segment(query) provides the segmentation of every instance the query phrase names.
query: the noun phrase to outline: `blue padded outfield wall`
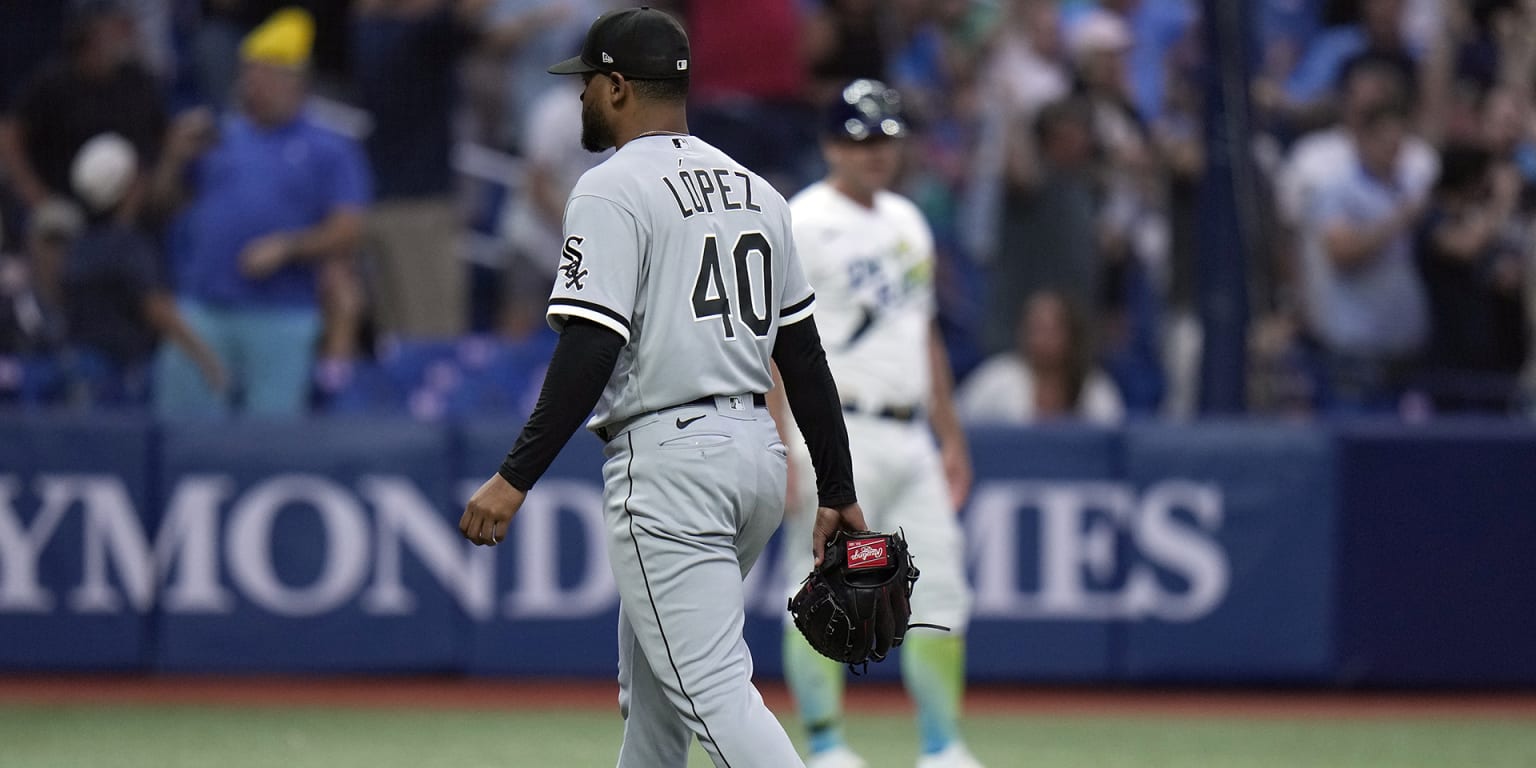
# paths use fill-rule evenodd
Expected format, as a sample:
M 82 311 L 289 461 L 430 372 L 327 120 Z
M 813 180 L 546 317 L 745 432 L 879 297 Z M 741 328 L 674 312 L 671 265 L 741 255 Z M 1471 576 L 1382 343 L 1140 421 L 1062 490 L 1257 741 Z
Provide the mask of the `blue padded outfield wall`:
M 1290 683 L 1368 685 L 1533 685 L 1536 677 L 1536 430 L 1508 425 L 1334 428 L 1235 423 L 1177 427 L 971 431 L 977 482 L 964 516 L 977 612 L 969 637 L 971 670 L 977 679 L 1068 682 Z M 497 465 L 520 425 L 484 421 L 460 426 L 334 419 L 291 424 L 156 425 L 147 421 L 0 416 L 0 670 L 131 670 L 209 672 L 423 672 L 610 677 L 614 674 L 616 593 L 603 552 L 599 441 L 579 435 L 532 494 L 506 542 L 492 550 L 461 541 L 455 528 L 464 500 Z M 760 673 L 776 677 L 784 597 L 777 556 L 768 556 L 751 577 L 748 634 Z M 898 665 L 884 663 L 871 673 L 892 678 Z

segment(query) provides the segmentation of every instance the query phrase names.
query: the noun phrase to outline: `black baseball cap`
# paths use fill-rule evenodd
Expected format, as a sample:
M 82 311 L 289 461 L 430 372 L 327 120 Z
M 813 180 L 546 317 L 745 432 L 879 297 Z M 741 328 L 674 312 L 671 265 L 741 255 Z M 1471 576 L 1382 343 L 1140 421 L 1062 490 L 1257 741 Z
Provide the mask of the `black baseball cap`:
M 615 73 L 636 79 L 680 79 L 689 77 L 690 47 L 686 33 L 673 17 L 662 11 L 643 6 L 604 14 L 594 21 L 589 29 L 580 55 L 558 63 L 548 68 L 549 73 L 558 75 L 581 74 L 592 72 Z

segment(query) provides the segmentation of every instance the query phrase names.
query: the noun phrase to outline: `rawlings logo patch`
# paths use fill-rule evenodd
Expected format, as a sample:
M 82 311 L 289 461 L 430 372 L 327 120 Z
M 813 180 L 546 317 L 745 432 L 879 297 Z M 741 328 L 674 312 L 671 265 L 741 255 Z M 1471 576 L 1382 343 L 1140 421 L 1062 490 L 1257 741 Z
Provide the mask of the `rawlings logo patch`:
M 846 543 L 846 555 L 849 570 L 879 567 L 888 565 L 887 542 L 883 538 L 875 540 L 851 540 Z

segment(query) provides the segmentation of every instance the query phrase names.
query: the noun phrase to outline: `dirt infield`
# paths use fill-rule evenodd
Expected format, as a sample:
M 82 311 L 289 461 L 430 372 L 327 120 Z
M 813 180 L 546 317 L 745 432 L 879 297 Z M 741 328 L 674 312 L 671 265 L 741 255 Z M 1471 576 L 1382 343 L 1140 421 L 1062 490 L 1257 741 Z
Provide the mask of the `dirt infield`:
M 0 705 L 164 705 L 480 709 L 616 709 L 617 684 L 584 680 L 489 680 L 446 677 L 375 678 L 371 677 L 308 678 L 73 675 L 0 676 Z M 1181 718 L 1359 718 L 1374 719 L 1461 717 L 1536 720 L 1536 693 L 1376 693 L 1283 691 L 1130 690 L 981 686 L 970 690 L 965 705 L 970 712 L 1038 716 L 1163 716 Z M 852 681 L 848 688 L 849 708 L 872 713 L 897 713 L 911 710 L 898 685 Z M 765 698 L 775 710 L 792 707 L 783 685 L 768 682 L 761 686 Z

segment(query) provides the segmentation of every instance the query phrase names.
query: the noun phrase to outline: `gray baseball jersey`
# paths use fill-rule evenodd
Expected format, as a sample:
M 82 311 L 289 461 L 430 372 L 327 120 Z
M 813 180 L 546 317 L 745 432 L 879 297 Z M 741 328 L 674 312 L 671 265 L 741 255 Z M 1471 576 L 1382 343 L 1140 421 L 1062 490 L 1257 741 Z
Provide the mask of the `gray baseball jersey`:
M 702 140 L 691 136 L 655 134 L 629 141 L 615 155 L 580 178 L 566 206 L 560 268 L 548 307 L 548 320 L 558 331 L 570 316 L 593 321 L 618 332 L 628 342 L 588 426 L 593 429 L 707 396 L 767 392 L 772 386 L 769 364 L 778 327 L 811 317 L 815 299 L 796 256 L 788 204 L 767 182 Z
M 578 181 L 566 206 L 561 261 L 547 315 L 557 330 L 571 317 L 583 318 L 618 332 L 626 341 L 588 427 L 606 432 L 604 487 L 609 557 L 620 591 L 619 684 L 625 726 L 619 768 L 684 766 L 690 739 L 696 736 L 717 766 L 791 768 L 802 765 L 790 740 L 751 684 L 752 656 L 742 636 L 745 593 L 741 584 L 783 516 L 787 456 L 768 410 L 739 395 L 769 391 L 771 351 L 780 326 L 810 318 L 815 300 L 797 259 L 787 204 L 767 183 L 711 146 L 692 136 L 657 133 L 632 140 Z

